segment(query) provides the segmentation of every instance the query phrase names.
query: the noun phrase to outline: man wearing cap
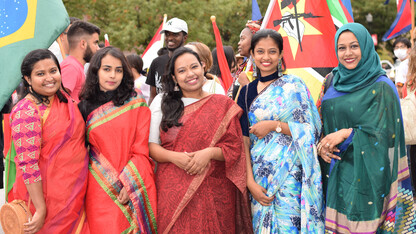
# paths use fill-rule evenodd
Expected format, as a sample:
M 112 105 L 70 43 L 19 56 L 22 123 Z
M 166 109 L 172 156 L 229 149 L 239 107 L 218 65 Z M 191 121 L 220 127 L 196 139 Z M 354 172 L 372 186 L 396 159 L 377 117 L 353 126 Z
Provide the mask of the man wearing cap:
M 149 100 L 149 106 L 155 96 L 162 91 L 161 82 L 161 78 L 165 71 L 170 58 L 174 51 L 185 44 L 187 38 L 188 30 L 187 24 L 184 20 L 177 18 L 172 18 L 164 24 L 163 30 L 159 33 L 165 33 L 165 43 L 168 50 L 168 54 L 161 55 L 153 60 L 150 66 L 147 78 L 146 83 L 151 86 L 151 92 Z

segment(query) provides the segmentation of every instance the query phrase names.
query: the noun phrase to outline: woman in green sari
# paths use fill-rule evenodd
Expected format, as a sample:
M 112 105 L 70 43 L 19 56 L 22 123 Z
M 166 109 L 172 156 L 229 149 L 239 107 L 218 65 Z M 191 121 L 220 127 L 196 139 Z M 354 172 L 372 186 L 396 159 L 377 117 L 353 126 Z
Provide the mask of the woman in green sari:
M 381 67 L 379 57 L 375 50 L 371 36 L 362 25 L 355 23 L 343 25 L 337 32 L 335 38 L 335 47 L 339 64 L 333 71 L 334 76 L 331 85 L 323 97 L 321 106 L 324 136 L 317 148 L 318 153 L 321 157 L 322 176 L 326 195 L 326 220 L 325 224 L 327 233 L 403 233 L 414 230 L 414 213 L 412 193 L 405 147 L 403 126 L 398 95 L 393 83 L 386 76 Z

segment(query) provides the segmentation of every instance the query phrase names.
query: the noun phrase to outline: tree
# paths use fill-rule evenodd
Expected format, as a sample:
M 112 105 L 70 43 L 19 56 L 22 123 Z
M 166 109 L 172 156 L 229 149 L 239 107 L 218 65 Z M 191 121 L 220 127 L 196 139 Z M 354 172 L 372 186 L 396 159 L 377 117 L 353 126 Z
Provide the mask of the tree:
M 90 21 L 102 29 L 101 41 L 105 33 L 109 34 L 111 44 L 125 51 L 135 51 L 140 54 L 144 50 L 163 20 L 163 14 L 167 14 L 168 18 L 177 17 L 185 20 L 188 24 L 189 31 L 188 42 L 199 41 L 208 45 L 213 50 L 215 43 L 210 16 L 216 15 L 218 26 L 220 30 L 224 45 L 232 45 L 236 50 L 239 39 L 239 35 L 245 24 L 251 17 L 251 0 L 236 1 L 232 0 L 126 0 L 122 1 L 104 0 L 63 0 L 69 15 Z M 355 22 L 362 23 L 371 33 L 377 34 L 379 42 L 384 33 L 388 30 L 396 15 L 396 2 L 391 0 L 389 4 L 384 5 L 385 0 L 364 1 L 360 0 L 352 0 L 353 11 Z M 262 14 L 266 12 L 270 0 L 257 0 Z M 368 23 L 365 17 L 369 12 L 373 15 L 373 23 Z M 391 42 L 381 43 L 387 50 L 391 50 Z
M 99 26 L 102 32 L 101 39 L 105 33 L 109 34 L 111 44 L 123 50 L 134 50 L 139 53 L 143 52 L 149 42 L 163 20 L 163 14 L 167 14 L 169 19 L 173 17 L 177 17 L 187 21 L 189 30 L 188 41 L 199 41 L 208 45 L 211 49 L 215 47 L 215 43 L 210 16 L 217 15 L 217 23 L 222 35 L 224 45 L 231 45 L 236 49 L 239 38 L 239 35 L 244 26 L 246 21 L 251 18 L 251 1 L 236 1 L 214 0 L 190 1 L 156 0 L 129 0 L 121 1 L 99 0 L 93 1 L 81 0 L 77 1 L 63 0 L 64 3 L 70 16 L 74 16 L 83 19 L 85 19 Z

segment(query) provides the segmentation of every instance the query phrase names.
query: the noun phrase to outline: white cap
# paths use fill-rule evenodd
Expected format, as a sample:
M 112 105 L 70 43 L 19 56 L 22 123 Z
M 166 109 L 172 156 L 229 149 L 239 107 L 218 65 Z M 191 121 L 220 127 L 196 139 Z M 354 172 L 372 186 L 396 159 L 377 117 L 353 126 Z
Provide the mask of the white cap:
M 166 23 L 163 28 L 163 30 L 159 33 L 163 33 L 166 31 L 177 33 L 182 31 L 186 33 L 188 33 L 188 30 L 187 23 L 183 20 L 175 17 L 166 22 Z

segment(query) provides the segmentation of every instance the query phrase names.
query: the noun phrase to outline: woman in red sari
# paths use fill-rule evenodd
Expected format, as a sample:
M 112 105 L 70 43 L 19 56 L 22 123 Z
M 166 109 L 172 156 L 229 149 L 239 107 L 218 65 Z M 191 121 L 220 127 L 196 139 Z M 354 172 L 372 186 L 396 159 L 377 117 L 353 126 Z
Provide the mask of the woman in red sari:
M 188 48 L 179 48 L 173 53 L 167 74 L 162 80 L 164 92 L 155 97 L 151 105 L 152 118 L 149 148 L 152 158 L 159 162 L 156 173 L 156 180 L 158 199 L 158 214 L 157 225 L 160 233 L 252 233 L 251 222 L 246 185 L 246 164 L 239 118 L 242 111 L 234 102 L 223 95 L 210 94 L 202 90 L 204 82 L 204 69 L 198 55 Z
M 31 52 L 24 58 L 21 68 L 24 84 L 27 90 L 28 94 L 16 104 L 11 113 L 12 146 L 7 156 L 6 162 L 9 166 L 6 172 L 8 185 L 8 201 L 15 199 L 23 200 L 28 204 L 29 197 L 31 201 L 31 212 L 34 217 L 25 224 L 25 233 L 88 233 L 88 227 L 85 222 L 84 200 L 86 189 L 86 178 L 88 171 L 88 158 L 84 140 L 85 126 L 81 114 L 73 100 L 61 88 L 61 79 L 59 63 L 55 56 L 48 50 L 39 49 Z M 12 191 L 9 190 L 12 185 Z
M 150 118 L 150 111 L 140 91 L 134 91 L 134 79 L 126 59 L 121 51 L 113 47 L 107 47 L 98 51 L 93 57 L 87 74 L 86 83 L 80 97 L 81 101 L 79 105 L 82 114 L 86 122 L 87 131 L 86 136 L 90 149 L 89 156 L 90 160 L 89 164 L 88 185 L 86 200 L 86 209 L 88 222 L 91 233 L 156 233 L 156 188 L 154 182 L 154 162 L 149 158 L 148 141 Z

